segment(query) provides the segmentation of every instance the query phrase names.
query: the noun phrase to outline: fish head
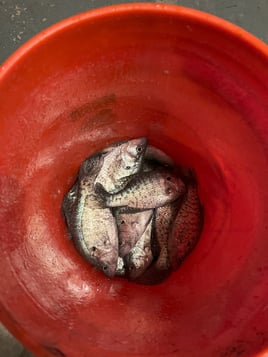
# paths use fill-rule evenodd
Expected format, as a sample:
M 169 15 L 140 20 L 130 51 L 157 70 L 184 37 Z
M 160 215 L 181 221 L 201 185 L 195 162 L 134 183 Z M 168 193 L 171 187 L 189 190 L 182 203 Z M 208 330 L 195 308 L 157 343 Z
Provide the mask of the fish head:
M 186 189 L 185 185 L 182 180 L 178 177 L 168 172 L 166 174 L 162 176 L 161 182 L 161 186 L 163 187 L 165 195 L 168 197 L 171 197 L 175 199 L 179 197 L 181 195 L 185 193 Z
M 99 243 L 89 248 L 89 254 L 88 259 L 97 269 L 102 270 L 105 275 L 111 278 L 115 275 L 117 267 L 118 255 L 118 247 L 115 247 L 110 241 L 108 237 L 103 242 L 99 242 Z
M 140 237 L 139 221 L 137 220 L 135 215 L 131 214 L 127 214 L 121 213 L 123 214 L 118 214 L 117 220 L 119 236 L 119 254 L 122 258 L 123 257 L 130 252 L 130 251 L 133 247 L 135 243 Z
M 147 142 L 146 138 L 140 138 L 138 139 L 130 140 L 124 143 L 120 147 L 120 152 L 118 156 L 117 164 L 116 177 L 117 180 L 123 179 L 132 175 L 136 174 L 141 169 L 145 152 Z
M 127 255 L 125 259 L 125 264 L 127 268 L 127 275 L 130 280 L 133 280 L 137 278 L 144 273 L 147 268 L 150 264 L 151 263 L 150 256 L 150 248 L 146 247 L 142 250 L 139 250 L 139 252 L 136 251 L 132 253 L 132 252 Z
M 136 139 L 130 140 L 124 144 L 121 148 L 121 151 L 123 148 L 123 155 L 124 153 L 127 158 L 127 156 L 132 157 L 136 160 L 139 160 L 145 153 L 145 152 L 147 145 L 147 139 L 145 138 L 140 138 Z

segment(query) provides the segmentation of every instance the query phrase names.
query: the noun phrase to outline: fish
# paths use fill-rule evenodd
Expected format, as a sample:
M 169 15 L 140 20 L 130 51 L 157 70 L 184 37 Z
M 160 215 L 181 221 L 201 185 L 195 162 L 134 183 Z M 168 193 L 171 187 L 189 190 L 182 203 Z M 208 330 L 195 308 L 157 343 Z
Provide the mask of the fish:
M 153 216 L 149 222 L 143 234 L 134 247 L 130 252 L 130 253 L 125 256 L 124 260 L 126 268 L 126 273 L 129 279 L 130 280 L 134 280 L 140 276 L 146 270 L 153 260 L 153 255 L 151 249 L 151 238 L 152 228 Z
M 189 182 L 187 192 L 184 197 L 180 208 L 171 228 L 169 237 L 168 242 L 168 253 L 171 265 L 174 270 L 177 269 L 186 257 L 193 249 L 196 245 L 200 237 L 202 230 L 204 218 L 203 220 L 203 207 L 199 199 L 197 183 L 193 182 Z
M 65 196 L 64 196 L 62 204 L 62 212 L 66 222 L 68 235 L 70 239 L 73 239 L 72 233 L 72 228 L 74 224 L 74 220 L 78 193 L 78 184 L 76 181 L 75 183 Z
M 79 191 L 84 184 L 85 187 L 85 182 L 79 183 L 83 180 L 88 180 L 89 186 L 90 184 L 88 175 L 93 168 L 102 157 L 102 155 L 94 155 L 92 159 L 90 158 L 85 159 L 80 166 L 78 176 L 74 184 L 71 188 L 66 194 L 63 199 L 62 207 L 62 211 L 66 221 L 68 229 L 69 234 L 71 239 L 73 238 L 71 233 L 72 233 L 75 222 L 75 214 L 77 210 L 78 197 Z M 102 160 L 100 164 L 101 167 Z
M 123 258 L 119 256 L 118 258 L 116 271 L 115 275 L 118 276 L 125 276 L 126 271 L 124 262 Z
M 76 192 L 78 192 L 77 197 L 78 206 L 81 206 L 81 203 L 84 203 L 85 197 L 87 200 L 87 204 L 91 209 L 96 208 L 106 208 L 104 202 L 102 198 L 95 189 L 94 183 L 97 175 L 103 164 L 104 160 L 105 154 L 101 153 L 97 153 L 83 161 L 81 165 L 79 170 L 77 183 L 78 187 Z
M 175 167 L 175 161 L 169 156 L 161 150 L 151 145 L 148 145 L 145 152 L 144 159 L 147 161 L 155 162 L 164 166 Z
M 173 222 L 176 217 L 179 210 L 181 204 L 182 198 L 180 198 L 173 202 L 155 209 L 151 244 L 151 248 L 153 253 L 154 259 L 150 266 L 142 275 L 135 279 L 135 283 L 146 285 L 155 285 L 161 283 L 168 278 L 172 271 L 168 251 L 168 242 L 170 230 Z
M 77 188 L 77 196 L 75 206 L 72 213 L 72 222 L 71 233 L 75 245 L 81 255 L 96 268 L 102 270 L 107 277 L 113 277 L 116 271 L 118 256 L 118 233 L 115 219 L 110 209 L 105 207 L 102 199 L 95 190 L 94 185 L 95 180 L 104 161 L 104 154 L 98 153 L 89 158 L 83 162 L 79 170 Z
M 168 250 L 168 245 L 169 235 L 172 224 L 178 213 L 181 204 L 181 200 L 179 199 L 175 201 L 166 205 L 160 207 L 156 209 L 155 216 L 154 232 L 153 236 L 155 241 L 159 248 L 159 254 L 156 261 L 155 260 L 154 266 L 156 270 L 166 270 L 170 269 L 170 264 Z
M 135 212 L 128 211 L 128 213 L 118 210 L 116 214 L 116 219 L 118 228 L 119 244 L 119 256 L 123 257 L 129 253 L 131 249 L 135 246 L 136 242 L 140 239 L 153 215 L 153 210 L 150 210 Z
M 137 174 L 141 169 L 144 155 L 147 144 L 147 138 L 140 138 L 138 139 L 128 140 L 117 143 L 106 151 L 103 164 L 95 180 L 95 186 L 103 188 L 105 192 L 112 194 L 116 193 L 122 190 L 131 179 L 133 175 Z
M 116 194 L 106 196 L 106 207 L 119 207 L 128 206 L 129 208 L 140 209 L 153 209 L 174 201 L 184 194 L 185 190 L 185 185 L 180 178 L 171 171 L 173 170 L 162 169 L 145 172 L 135 176 L 127 185 L 124 190 Z
M 84 207 L 81 209 L 79 226 L 80 224 L 79 236 L 77 244 L 82 247 L 82 253 L 91 264 L 98 269 L 103 270 L 104 274 L 111 278 L 115 275 L 117 267 L 118 255 L 118 234 L 115 219 L 110 209 L 98 208 L 90 208 L 86 198 L 84 202 Z

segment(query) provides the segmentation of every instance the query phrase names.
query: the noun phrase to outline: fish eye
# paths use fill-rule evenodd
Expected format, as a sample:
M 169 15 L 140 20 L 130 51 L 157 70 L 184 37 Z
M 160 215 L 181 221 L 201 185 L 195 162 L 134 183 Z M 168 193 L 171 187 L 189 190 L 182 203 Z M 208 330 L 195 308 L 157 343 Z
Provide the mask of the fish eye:
M 166 178 L 167 181 L 171 181 L 171 177 L 169 176 L 167 177 Z
M 105 272 L 108 268 L 108 266 L 106 265 L 105 266 L 104 264 L 103 269 Z
M 132 168 L 130 166 L 126 166 L 126 170 L 130 170 Z
M 142 147 L 140 146 L 138 146 L 136 150 L 138 150 L 136 151 L 140 153 L 142 151 Z
M 125 224 L 125 221 L 123 220 L 121 220 L 120 224 Z

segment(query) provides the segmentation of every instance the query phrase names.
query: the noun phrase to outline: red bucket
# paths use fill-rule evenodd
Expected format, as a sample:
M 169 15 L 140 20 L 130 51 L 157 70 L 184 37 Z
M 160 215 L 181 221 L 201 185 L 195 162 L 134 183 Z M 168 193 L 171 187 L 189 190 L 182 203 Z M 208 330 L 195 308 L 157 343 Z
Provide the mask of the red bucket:
M 0 187 L 1 271 L 0 294 L 0 318 L 10 331 L 38 356 L 93 357 L 159 356 L 206 357 L 261 356 L 268 346 L 268 93 L 268 51 L 266 45 L 239 28 L 208 14 L 180 7 L 155 4 L 129 4 L 90 11 L 66 20 L 44 31 L 26 44 L 2 65 L 0 73 Z M 205 224 L 199 243 L 180 268 L 163 283 L 156 286 L 137 285 L 120 278 L 109 279 L 93 268 L 80 256 L 67 236 L 66 227 L 61 212 L 62 199 L 74 181 L 79 166 L 84 158 L 115 141 L 142 136 L 148 137 L 150 143 L 162 149 L 180 164 L 194 167 L 198 175 L 200 198 L 205 208 Z

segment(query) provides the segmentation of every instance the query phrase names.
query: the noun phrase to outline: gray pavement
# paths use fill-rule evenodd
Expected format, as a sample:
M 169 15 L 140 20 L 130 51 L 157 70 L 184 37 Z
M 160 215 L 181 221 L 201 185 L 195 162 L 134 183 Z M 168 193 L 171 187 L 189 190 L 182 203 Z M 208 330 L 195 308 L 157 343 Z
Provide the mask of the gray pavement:
M 99 7 L 114 4 L 138 2 L 123 0 L 124 1 L 94 0 L 36 0 L 0 0 L 0 64 L 12 53 L 26 41 L 37 33 L 60 20 L 83 11 Z M 268 0 L 160 0 L 159 3 L 167 3 L 186 6 L 208 12 L 230 21 L 242 27 L 248 31 L 254 34 L 268 44 Z M 34 357 L 28 352 L 27 352 L 0 324 L 0 357 Z M 156 1 L 147 1 L 148 2 L 158 2 Z

